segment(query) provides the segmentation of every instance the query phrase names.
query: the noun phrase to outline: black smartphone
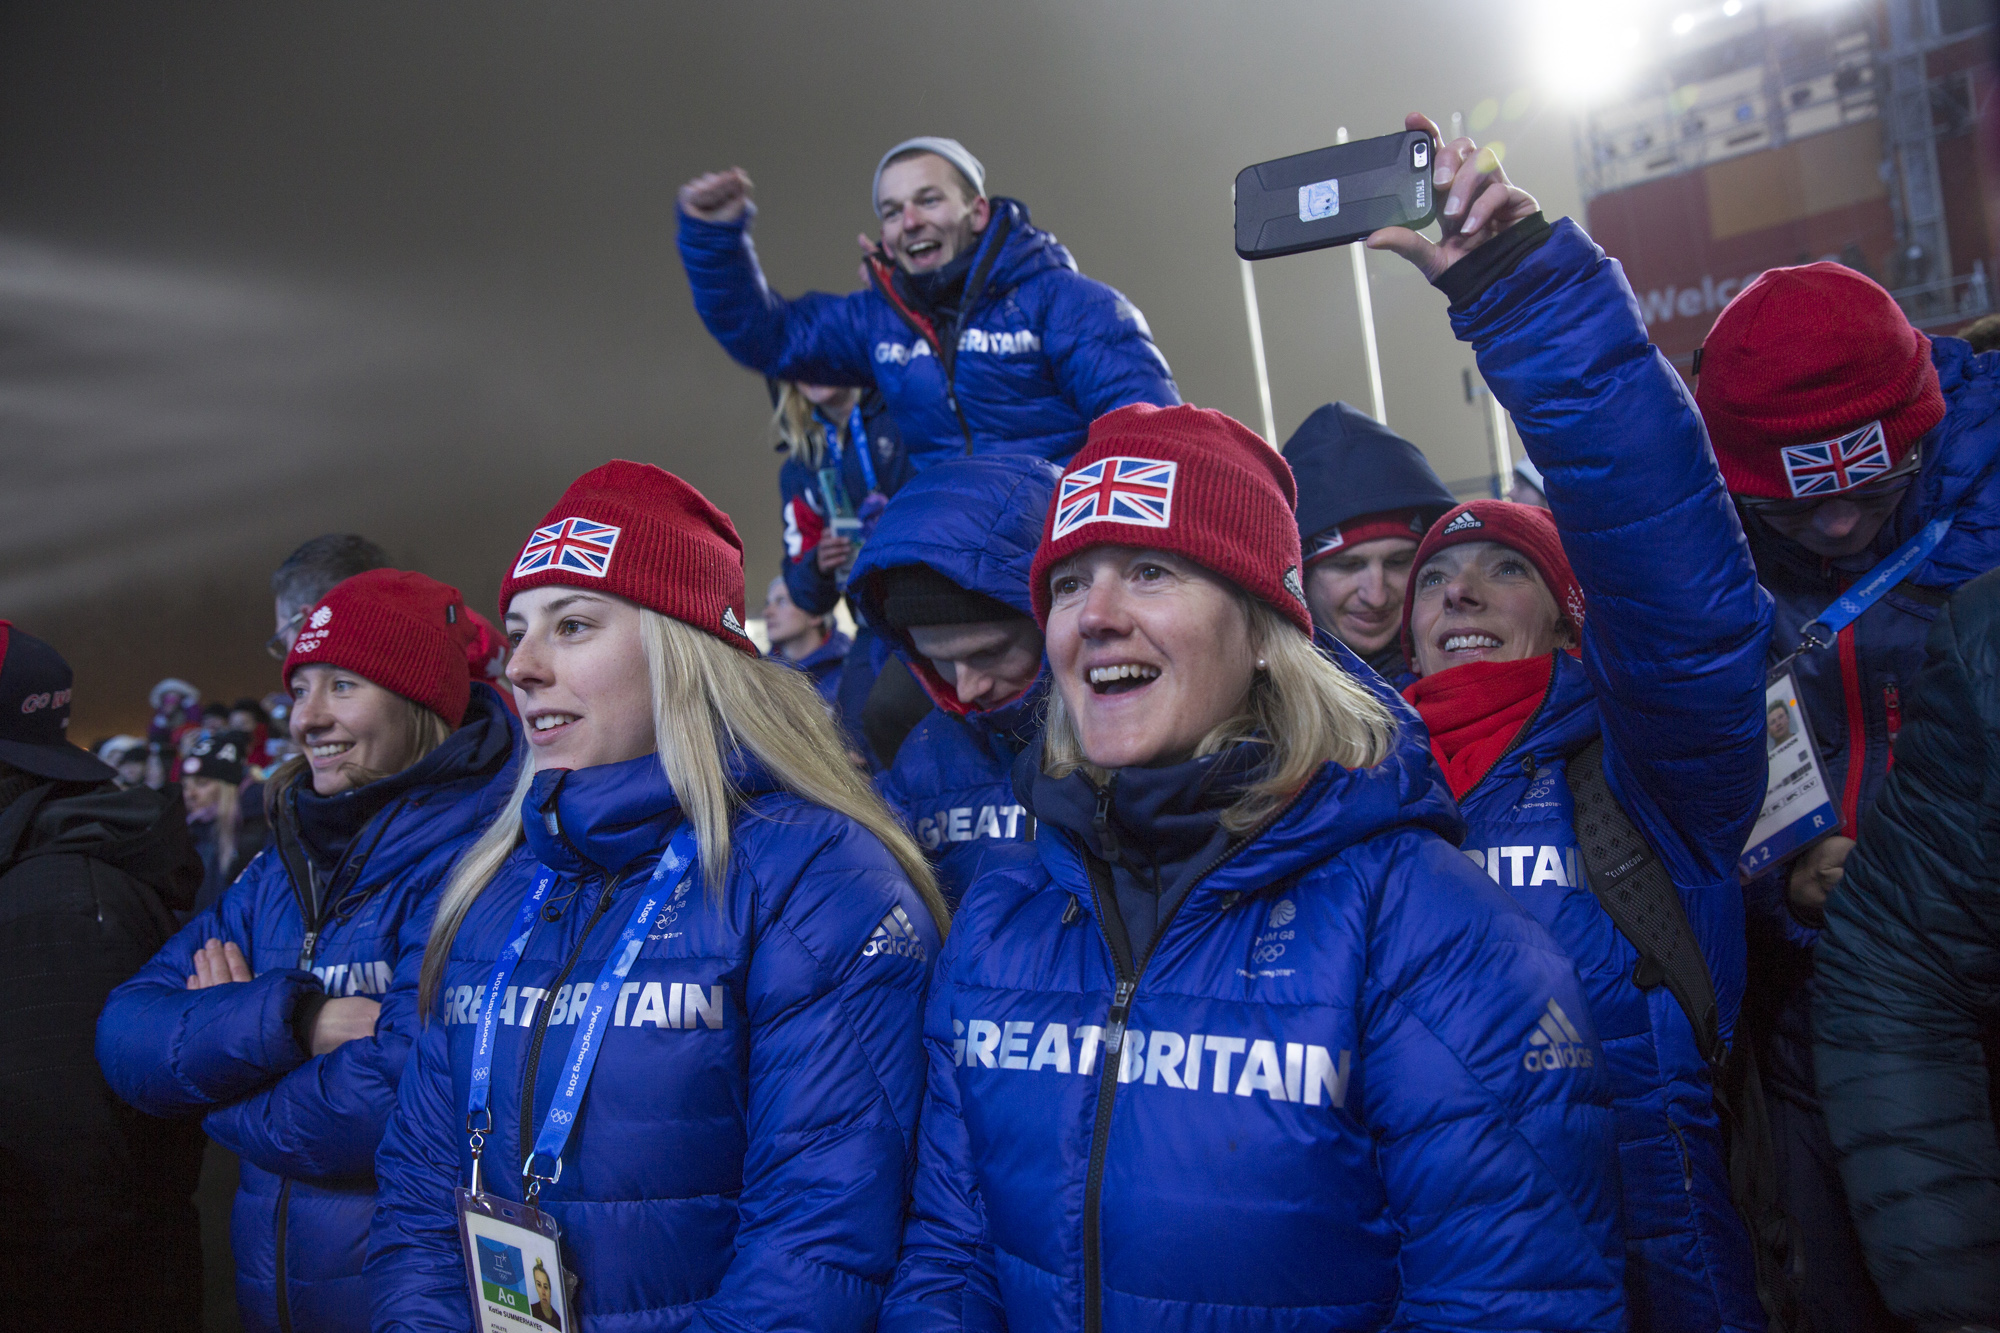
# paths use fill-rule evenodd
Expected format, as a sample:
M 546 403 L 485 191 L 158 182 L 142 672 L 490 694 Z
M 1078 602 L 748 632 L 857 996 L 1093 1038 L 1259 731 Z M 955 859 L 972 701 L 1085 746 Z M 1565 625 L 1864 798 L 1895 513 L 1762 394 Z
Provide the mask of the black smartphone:
M 1235 250 L 1243 259 L 1262 259 L 1352 243 L 1385 226 L 1403 226 L 1418 230 L 1435 220 L 1436 202 L 1431 176 L 1436 144 L 1421 130 L 1402 132 L 1293 155 L 1243 168 L 1235 180 Z

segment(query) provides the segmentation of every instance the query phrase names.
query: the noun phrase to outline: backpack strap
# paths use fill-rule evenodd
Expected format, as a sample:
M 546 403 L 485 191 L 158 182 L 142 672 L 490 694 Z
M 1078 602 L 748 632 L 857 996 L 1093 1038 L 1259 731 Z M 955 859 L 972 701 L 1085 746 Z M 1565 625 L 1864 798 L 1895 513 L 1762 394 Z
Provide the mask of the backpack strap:
M 1713 979 L 1678 892 L 1660 860 L 1615 799 L 1603 768 L 1604 744 L 1601 735 L 1568 763 L 1568 783 L 1574 803 L 1574 824 L 1590 888 L 1621 934 L 1637 949 L 1641 959 L 1634 980 L 1643 987 L 1664 982 L 1689 1021 L 1702 1057 L 1718 1072 L 1726 1054 L 1719 1035 L 1718 1009 Z

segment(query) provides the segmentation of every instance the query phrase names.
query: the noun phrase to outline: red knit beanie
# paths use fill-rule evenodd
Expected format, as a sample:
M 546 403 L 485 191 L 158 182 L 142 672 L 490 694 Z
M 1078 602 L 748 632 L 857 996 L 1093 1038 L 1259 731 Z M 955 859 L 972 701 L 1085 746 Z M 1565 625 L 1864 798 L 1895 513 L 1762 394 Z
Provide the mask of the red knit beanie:
M 1554 597 L 1560 616 L 1568 622 L 1580 641 L 1586 609 L 1583 591 L 1567 559 L 1552 515 L 1543 508 L 1490 499 L 1473 501 L 1450 510 L 1434 524 L 1419 545 L 1411 567 L 1402 616 L 1401 645 L 1406 660 L 1413 666 L 1416 660 L 1410 626 L 1420 574 L 1425 562 L 1442 549 L 1471 542 L 1490 541 L 1518 552 L 1531 562 Z
M 744 629 L 745 585 L 741 541 L 731 519 L 685 481 L 653 465 L 617 460 L 590 471 L 575 480 L 527 540 L 500 589 L 502 619 L 513 598 L 522 591 L 548 585 L 574 586 L 616 595 L 713 635 L 753 657 L 761 656 Z
M 1422 538 L 1427 528 L 1422 517 L 1423 510 L 1404 508 L 1361 515 L 1315 534 L 1307 544 L 1304 563 L 1308 568 L 1333 554 L 1367 542 L 1393 537 L 1416 541 Z
M 1727 488 L 1738 495 L 1776 499 L 1836 494 L 1888 471 L 1944 417 L 1945 408 L 1928 338 L 1914 328 L 1884 288 L 1840 263 L 1824 262 L 1766 271 L 1739 293 L 1716 320 L 1701 349 L 1696 395 Z
M 1047 578 L 1053 566 L 1078 551 L 1111 543 L 1176 553 L 1231 581 L 1278 610 L 1311 636 L 1312 624 L 1300 576 L 1300 548 L 1294 512 L 1296 489 L 1290 466 L 1261 437 L 1221 412 L 1184 405 L 1164 408 L 1139 403 L 1105 414 L 1092 423 L 1086 443 L 1061 478 L 1032 567 L 1031 594 L 1037 621 L 1046 629 L 1051 600 Z
M 304 615 L 301 630 L 283 665 L 283 680 L 289 689 L 293 673 L 303 665 L 326 664 L 354 672 L 375 684 L 430 709 L 455 728 L 462 722 L 469 702 L 471 679 L 464 650 L 472 629 L 459 590 L 418 573 L 384 568 L 356 574 L 337 585 Z

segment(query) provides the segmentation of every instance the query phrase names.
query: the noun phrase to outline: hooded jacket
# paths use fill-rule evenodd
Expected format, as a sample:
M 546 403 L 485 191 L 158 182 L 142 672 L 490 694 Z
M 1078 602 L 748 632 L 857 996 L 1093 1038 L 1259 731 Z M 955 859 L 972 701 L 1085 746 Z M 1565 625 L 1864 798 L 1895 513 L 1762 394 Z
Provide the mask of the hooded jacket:
M 2000 835 L 1992 816 L 2000 790 L 2000 571 L 1964 585 L 1935 623 L 1924 668 L 1910 683 L 1909 722 L 1896 748 L 1897 762 L 1864 822 L 1843 882 L 1827 903 L 1827 927 L 1816 949 L 1815 1024 L 1817 1077 L 1849 1202 L 1871 1271 L 1893 1313 L 1923 1329 L 2000 1323 L 2000 1151 L 1994 1109 L 2000 1087 Z
M 111 997 L 97 1031 L 98 1056 L 115 1090 L 131 1104 L 154 1115 L 200 1117 L 202 1129 L 243 1160 L 231 1227 L 239 1309 L 250 1330 L 342 1330 L 368 1327 L 360 1268 L 374 1200 L 373 1162 L 416 1025 L 414 1013 L 389 997 L 392 980 L 417 968 L 425 923 L 398 940 L 444 878 L 461 846 L 493 817 L 510 786 L 519 725 L 490 688 L 475 682 L 465 722 L 439 748 L 403 772 L 329 799 L 289 790 L 279 802 L 273 840 L 213 906 L 197 916 Z M 311 1057 L 298 1035 L 324 998 L 367 995 L 381 1002 L 375 1035 Z M 193 955 L 211 937 L 238 944 L 256 975 L 253 981 L 187 990 Z
M 178 793 L 27 780 L 7 784 L 12 799 L 0 806 L 0 937 L 7 941 L 0 973 L 0 1020 L 10 1035 L 0 1059 L 0 1118 L 9 1139 L 0 1176 L 0 1237 L 10 1270 L 29 1279 L 11 1284 L 8 1312 L 25 1327 L 63 1331 L 143 1327 L 189 1333 L 199 1327 L 201 1249 L 193 1199 L 205 1144 L 197 1125 L 145 1116 L 116 1099 L 93 1055 L 93 1033 L 106 997 L 165 942 L 199 887 L 203 868 L 190 839 Z
M 1281 453 L 1292 468 L 1298 490 L 1297 519 L 1308 578 L 1321 541 L 1339 541 L 1339 526 L 1358 517 L 1394 510 L 1415 509 L 1421 526 L 1409 532 L 1412 542 L 1421 540 L 1431 523 L 1458 503 L 1415 445 L 1345 402 L 1333 402 L 1314 410 L 1288 439 Z M 1395 683 L 1407 672 L 1399 638 L 1393 635 L 1387 645 L 1364 658 L 1385 680 Z
M 881 572 L 906 565 L 927 565 L 969 591 L 982 593 L 1033 619 L 1028 577 L 1059 470 L 1041 459 L 1014 456 L 957 460 L 919 476 L 889 507 L 850 577 L 849 587 L 869 621 L 879 624 L 936 705 L 903 742 L 889 771 L 878 784 L 930 855 L 947 898 L 954 906 L 997 853 L 1033 837 L 1034 822 L 1013 791 L 1011 772 L 1018 755 L 1039 735 L 1047 678 L 1046 667 L 1024 693 L 990 710 L 969 710 L 914 646 L 907 632 L 889 627 L 882 610 Z
M 685 1329 L 868 1330 L 895 1261 L 923 1076 L 919 1027 L 923 990 L 940 940 L 927 910 L 886 848 L 852 820 L 783 791 L 755 765 L 740 762 L 731 777 L 747 801 L 733 823 L 730 861 L 720 893 L 707 891 L 698 872 L 673 892 L 625 979 L 557 1179 L 541 1191 L 540 1205 L 560 1223 L 583 1326 L 620 1333 Z M 383 1191 L 368 1262 L 376 1330 L 465 1330 L 471 1321 L 452 1190 L 471 1178 L 466 1116 L 471 1057 L 486 985 L 540 864 L 558 875 L 510 983 L 496 1029 L 488 1137 L 481 1176 L 490 1192 L 521 1198 L 519 1166 L 540 1129 L 590 993 L 682 813 L 655 755 L 596 768 L 538 772 L 522 807 L 525 839 L 470 908 L 453 942 L 438 1006 L 420 1035 L 378 1163 Z
M 1642 990 L 1633 979 L 1639 956 L 1598 903 L 1580 863 L 1568 764 L 1601 734 L 1609 789 L 1668 871 L 1707 959 L 1717 996 L 1721 1037 L 1730 1037 L 1745 986 L 1743 904 L 1734 869 L 1764 793 L 1763 689 L 1771 614 L 1690 394 L 1648 340 L 1621 268 L 1566 219 L 1482 290 L 1453 304 L 1452 319 L 1545 477 L 1552 514 L 1587 602 L 1580 659 L 1555 652 L 1548 692 L 1505 753 L 1462 797 L 1467 855 L 1543 923 L 1575 961 L 1606 1056 L 1618 1115 L 1627 1278 L 1634 1330 L 1762 1329 L 1748 1238 L 1733 1209 L 1708 1070 L 1688 1021 L 1665 985 Z
M 1019 452 L 1062 461 L 1081 447 L 1093 418 L 1130 403 L 1178 404 L 1179 394 L 1142 314 L 1120 293 L 1079 273 L 1075 261 L 1054 236 L 1033 226 L 1025 205 L 997 196 L 975 251 L 961 301 L 945 329 L 906 296 L 885 263 L 874 261 L 871 288 L 841 296 L 814 292 L 789 301 L 767 287 L 750 238 L 754 207 L 733 223 L 710 223 L 679 213 L 678 242 L 696 309 L 709 331 L 737 362 L 772 377 L 811 383 L 876 386 L 896 416 L 913 466 L 921 470 L 945 459 L 978 453 Z
M 918 1172 L 902 1264 L 882 1322 L 884 1332 L 1002 1327 L 1038 1333 L 1097 1330 L 1623 1329 L 1612 1122 L 1602 1060 L 1573 968 L 1546 933 L 1450 845 L 1464 832 L 1415 718 L 1395 699 L 1402 732 L 1389 758 L 1367 771 L 1325 765 L 1287 808 L 1189 873 L 1149 952 L 1135 959 L 1090 846 L 1059 824 L 1042 826 L 1036 860 L 995 870 L 968 893 L 934 983 L 924 1025 L 930 1063 Z M 1343 666 L 1382 688 L 1345 649 L 1323 640 Z

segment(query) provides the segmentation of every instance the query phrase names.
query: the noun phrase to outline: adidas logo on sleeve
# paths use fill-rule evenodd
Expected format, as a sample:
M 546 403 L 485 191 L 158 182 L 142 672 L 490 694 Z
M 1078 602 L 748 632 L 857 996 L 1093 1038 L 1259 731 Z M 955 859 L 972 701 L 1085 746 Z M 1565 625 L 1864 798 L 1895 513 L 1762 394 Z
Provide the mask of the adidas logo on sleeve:
M 1567 1068 L 1592 1067 L 1595 1053 L 1556 1001 L 1552 997 L 1528 1036 L 1528 1048 L 1522 1059 L 1523 1067 L 1532 1072 L 1556 1072 Z
M 861 952 L 863 958 L 891 955 L 912 959 L 923 964 L 927 955 L 924 943 L 901 904 L 891 908 L 872 933 Z

